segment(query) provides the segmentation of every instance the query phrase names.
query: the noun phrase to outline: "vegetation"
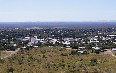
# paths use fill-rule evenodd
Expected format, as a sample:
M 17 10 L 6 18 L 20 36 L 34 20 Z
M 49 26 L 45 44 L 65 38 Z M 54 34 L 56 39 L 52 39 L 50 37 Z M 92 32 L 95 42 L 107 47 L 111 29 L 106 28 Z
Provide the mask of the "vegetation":
M 27 26 L 10 26 L 0 27 L 0 58 L 1 56 L 0 63 L 0 73 L 115 73 L 116 69 L 116 58 L 112 56 L 116 56 L 116 51 L 111 51 L 112 48 L 116 49 L 116 26 L 110 27 L 108 24 L 107 27 L 102 25 L 102 28 L 100 25 L 99 27 L 94 25 L 92 28 L 93 24 L 93 23 L 88 26 L 81 28 L 83 26 L 77 27 L 77 23 L 74 24 L 70 23 L 71 25 L 66 26 L 62 28 L 62 26 L 60 27 L 52 26 L 46 27 L 42 23 L 42 26 L 37 25 Z M 106 53 L 107 53 L 108 51 L 109 55 L 102 55 Z M 27 25 L 29 25 L 28 22 Z
M 9 58 L 5 59 L 0 59 L 0 73 L 115 73 L 116 69 L 116 58 L 108 55 L 93 54 L 89 54 L 87 55 L 83 54 L 78 56 L 79 55 L 74 55 L 72 54 L 72 50 L 69 50 L 63 49 L 59 47 L 39 47 L 41 48 L 36 48 L 28 50 L 21 50 L 16 54 Z

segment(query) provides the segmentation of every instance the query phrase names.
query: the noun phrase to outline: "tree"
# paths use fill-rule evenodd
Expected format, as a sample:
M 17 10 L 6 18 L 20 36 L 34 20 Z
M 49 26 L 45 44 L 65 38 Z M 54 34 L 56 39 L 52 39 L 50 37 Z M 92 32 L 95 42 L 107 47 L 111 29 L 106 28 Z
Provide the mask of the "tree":
M 85 48 L 85 49 L 89 49 L 88 50 L 92 48 L 93 47 L 89 44 L 90 45 L 86 45 Z
M 98 54 L 100 53 L 100 50 L 95 50 L 95 53 Z
M 78 49 L 79 46 L 78 43 L 74 42 L 75 43 L 71 43 L 72 50 L 73 49 Z

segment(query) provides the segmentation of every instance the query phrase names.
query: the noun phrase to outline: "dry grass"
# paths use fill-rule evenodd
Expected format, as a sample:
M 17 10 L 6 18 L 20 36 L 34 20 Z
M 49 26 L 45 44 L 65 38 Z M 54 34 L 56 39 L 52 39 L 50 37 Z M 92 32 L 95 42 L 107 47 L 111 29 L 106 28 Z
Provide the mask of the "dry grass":
M 12 57 L 4 60 L 4 61 L 0 63 L 0 73 L 6 73 L 9 67 L 12 67 L 14 69 L 14 73 L 87 73 L 85 72 L 92 73 L 111 73 L 109 72 L 115 73 L 116 69 L 116 58 L 113 57 L 108 55 L 85 55 L 79 56 L 71 55 L 71 50 L 68 50 L 62 49 L 59 47 L 45 47 L 41 48 L 33 49 L 29 51 L 18 52 L 18 54 L 16 54 Z M 90 60 L 92 59 L 97 59 L 97 64 L 96 66 L 92 66 Z

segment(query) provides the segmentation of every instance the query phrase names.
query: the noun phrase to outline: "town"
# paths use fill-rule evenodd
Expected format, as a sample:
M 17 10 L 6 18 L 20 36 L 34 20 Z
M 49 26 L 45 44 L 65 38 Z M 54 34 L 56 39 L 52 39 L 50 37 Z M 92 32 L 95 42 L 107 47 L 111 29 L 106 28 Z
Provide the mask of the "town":
M 0 73 L 116 73 L 116 0 L 0 0 Z
M 6 28 L 9 30 L 0 30 L 0 50 L 14 51 L 19 48 L 22 50 L 26 49 L 28 50 L 34 48 L 36 48 L 44 46 L 52 47 L 59 46 L 66 49 L 78 50 L 77 53 L 81 53 L 82 54 L 84 53 L 89 54 L 91 50 L 91 53 L 96 53 L 98 54 L 102 52 L 102 53 L 107 49 L 109 49 L 113 51 L 116 51 L 116 29 L 114 28 L 98 28 L 88 29 L 70 28 L 59 28 L 61 27 L 47 28 L 32 27 L 24 28 L 16 28 L 16 27 L 12 29 L 10 28 Z M 114 54 L 116 54 L 115 52 Z
M 109 26 L 104 27 L 100 26 L 92 28 L 88 26 L 84 28 L 78 27 L 69 27 L 70 25 L 65 27 L 57 26 L 51 26 L 47 27 L 41 26 L 24 26 L 17 26 L 13 25 L 15 26 L 4 26 L 6 27 L 1 26 L 0 29 L 0 72 L 3 73 L 7 72 L 8 73 L 12 73 L 16 72 L 23 73 L 34 73 L 32 72 L 41 73 L 53 73 L 57 71 L 57 72 L 72 73 L 102 73 L 106 72 L 110 73 L 112 71 L 113 73 L 115 72 L 115 68 L 116 48 L 116 28 L 114 24 L 113 27 Z

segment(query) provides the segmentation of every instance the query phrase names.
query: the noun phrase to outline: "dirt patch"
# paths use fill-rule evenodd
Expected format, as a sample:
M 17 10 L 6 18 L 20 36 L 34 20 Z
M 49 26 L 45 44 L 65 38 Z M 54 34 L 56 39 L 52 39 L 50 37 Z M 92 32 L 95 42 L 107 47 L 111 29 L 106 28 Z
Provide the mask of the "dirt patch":
M 1 52 L 1 59 L 3 59 L 9 57 L 10 57 L 18 52 L 20 49 L 19 48 L 14 51 L 6 51 L 6 50 Z
M 103 53 L 109 55 L 116 57 L 115 54 L 111 51 L 113 50 L 108 49 L 104 49 L 107 50 Z

